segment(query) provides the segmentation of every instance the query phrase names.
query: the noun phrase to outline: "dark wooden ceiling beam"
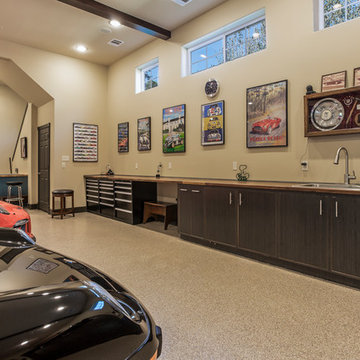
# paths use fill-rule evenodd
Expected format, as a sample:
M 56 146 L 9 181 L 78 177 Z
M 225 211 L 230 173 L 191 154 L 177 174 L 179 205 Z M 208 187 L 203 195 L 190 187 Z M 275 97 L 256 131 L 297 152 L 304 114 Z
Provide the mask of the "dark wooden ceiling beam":
M 171 37 L 171 32 L 165 29 L 130 15 L 108 6 L 93 0 L 57 0 L 59 1 L 77 8 L 104 18 L 110 20 L 114 19 L 119 21 L 123 25 L 140 31 L 152 36 L 160 38 L 166 40 Z

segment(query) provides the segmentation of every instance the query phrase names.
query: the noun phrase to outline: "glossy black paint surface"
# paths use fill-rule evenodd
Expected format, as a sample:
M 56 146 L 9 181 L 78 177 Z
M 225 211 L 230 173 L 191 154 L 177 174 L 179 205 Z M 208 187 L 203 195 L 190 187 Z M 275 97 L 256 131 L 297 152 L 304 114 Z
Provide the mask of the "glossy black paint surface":
M 0 360 L 31 359 L 151 359 L 156 351 L 161 352 L 161 330 L 156 327 L 151 317 L 140 303 L 120 285 L 106 275 L 95 269 L 69 258 L 36 245 L 19 231 L 0 229 Z

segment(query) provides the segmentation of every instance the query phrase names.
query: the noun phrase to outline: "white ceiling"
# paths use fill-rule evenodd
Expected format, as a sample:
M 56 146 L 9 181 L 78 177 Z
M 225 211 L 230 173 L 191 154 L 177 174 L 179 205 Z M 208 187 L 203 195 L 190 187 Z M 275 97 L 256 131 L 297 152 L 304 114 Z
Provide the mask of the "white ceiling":
M 92 62 L 105 65 L 109 65 L 138 48 L 153 40 L 155 38 L 139 31 L 122 26 L 118 29 L 112 29 L 110 27 L 107 20 L 55 0 L 0 0 L 0 39 L 6 40 L 36 48 L 86 60 Z M 227 0 L 193 0 L 185 6 L 180 6 L 170 0 L 100 0 L 101 3 L 171 31 L 184 24 L 194 18 L 226 1 Z M 89 51 L 85 54 L 79 54 L 74 51 L 74 46 L 79 43 L 85 44 Z M 125 42 L 119 47 L 108 46 L 107 42 L 115 38 Z M 103 29 L 111 29 L 110 33 L 106 33 Z

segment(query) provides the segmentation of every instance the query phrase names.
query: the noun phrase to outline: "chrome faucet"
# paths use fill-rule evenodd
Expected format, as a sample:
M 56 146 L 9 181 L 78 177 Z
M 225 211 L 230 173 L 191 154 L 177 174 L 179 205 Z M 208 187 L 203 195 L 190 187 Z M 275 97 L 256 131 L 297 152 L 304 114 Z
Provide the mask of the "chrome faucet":
M 349 172 L 349 157 L 347 149 L 345 147 L 341 146 L 342 147 L 339 147 L 336 153 L 335 159 L 334 160 L 334 164 L 337 165 L 339 164 L 339 160 L 340 152 L 343 150 L 345 154 L 345 166 L 344 183 L 348 185 L 352 179 L 356 179 L 355 172 L 356 171 L 353 171 L 353 175 L 350 175 Z

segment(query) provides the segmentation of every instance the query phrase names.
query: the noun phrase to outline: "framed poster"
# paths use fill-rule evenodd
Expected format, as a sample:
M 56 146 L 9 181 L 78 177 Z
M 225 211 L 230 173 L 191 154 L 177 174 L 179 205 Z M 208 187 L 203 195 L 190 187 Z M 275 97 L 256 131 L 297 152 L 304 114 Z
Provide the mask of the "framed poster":
M 163 109 L 162 126 L 162 141 L 163 153 L 172 153 L 185 152 L 185 104 L 180 105 L 166 108 Z
M 218 101 L 212 103 L 201 105 L 201 144 L 204 146 L 210 145 L 225 144 L 225 122 L 224 105 L 224 101 Z
M 151 119 L 150 117 L 146 117 L 137 120 L 137 129 L 138 147 L 138 151 L 144 151 L 151 150 Z
M 129 150 L 129 122 L 118 123 L 118 152 L 128 152 Z
M 27 139 L 26 137 L 22 137 L 20 140 L 20 146 L 21 154 L 21 158 L 27 158 Z
M 353 86 L 360 86 L 360 67 L 354 69 Z
M 81 123 L 73 123 L 73 162 L 98 162 L 98 125 L 85 124 Z
M 246 101 L 247 103 L 247 148 L 276 147 L 282 147 L 287 146 L 287 80 L 276 82 L 247 89 Z
M 334 90 L 345 89 L 346 85 L 346 71 L 342 71 L 340 72 L 324 75 L 322 76 L 321 83 L 321 92 L 331 91 Z

